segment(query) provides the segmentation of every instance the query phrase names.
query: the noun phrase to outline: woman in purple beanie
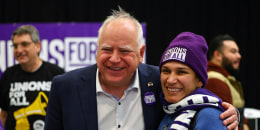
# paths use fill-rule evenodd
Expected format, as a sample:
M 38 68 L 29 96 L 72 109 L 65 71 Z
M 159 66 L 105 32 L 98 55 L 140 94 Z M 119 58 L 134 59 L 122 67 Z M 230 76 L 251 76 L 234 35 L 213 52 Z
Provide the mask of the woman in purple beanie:
M 170 44 L 163 54 L 161 60 L 159 67 L 161 75 L 161 83 L 163 92 L 161 95 L 161 99 L 163 104 L 163 108 L 166 114 L 159 126 L 159 130 L 186 130 L 190 129 L 207 130 L 226 130 L 227 128 L 222 124 L 223 120 L 219 119 L 220 115 L 224 110 L 221 105 L 222 101 L 221 99 L 209 91 L 203 88 L 206 83 L 208 78 L 207 73 L 207 52 L 208 48 L 207 44 L 205 40 L 202 36 L 189 32 L 183 32 L 176 37 Z

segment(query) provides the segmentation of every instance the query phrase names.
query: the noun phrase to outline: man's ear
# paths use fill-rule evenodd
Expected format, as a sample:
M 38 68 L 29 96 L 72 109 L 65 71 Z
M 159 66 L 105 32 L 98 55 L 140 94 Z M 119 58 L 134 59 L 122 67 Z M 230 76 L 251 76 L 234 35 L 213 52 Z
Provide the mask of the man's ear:
M 222 59 L 222 54 L 217 50 L 215 50 L 213 54 L 216 60 L 221 61 Z
M 143 61 L 145 50 L 145 46 L 144 43 L 140 49 L 140 63 L 144 62 Z
M 38 54 L 38 56 L 41 50 L 41 42 L 40 41 L 36 43 L 36 49 Z
M 203 85 L 203 83 L 200 79 L 197 85 L 198 88 L 201 88 Z

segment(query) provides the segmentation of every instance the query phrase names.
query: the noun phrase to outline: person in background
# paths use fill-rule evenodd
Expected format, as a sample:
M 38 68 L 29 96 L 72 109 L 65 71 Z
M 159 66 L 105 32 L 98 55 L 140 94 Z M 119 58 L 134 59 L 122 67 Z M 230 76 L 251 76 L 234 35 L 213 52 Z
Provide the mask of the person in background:
M 60 74 L 64 74 L 64 70 L 56 65 L 42 60 L 39 55 L 41 48 L 40 36 L 38 30 L 34 26 L 30 25 L 22 25 L 16 29 L 13 33 L 11 37 L 14 54 L 15 59 L 20 63 L 6 69 L 2 76 L 0 80 L 0 104 L 1 110 L 0 117 L 6 130 L 12 130 L 43 129 L 46 112 L 46 109 L 48 101 L 48 97 L 53 77 Z
M 163 108 L 166 114 L 161 123 L 158 130 L 173 129 L 182 130 L 186 129 L 211 130 L 226 130 L 227 128 L 221 123 L 224 121 L 219 118 L 220 115 L 225 109 L 221 106 L 222 100 L 218 97 L 209 91 L 203 88 L 207 82 L 207 53 L 208 47 L 206 42 L 203 36 L 198 35 L 191 32 L 182 32 L 173 40 L 165 51 L 162 56 L 161 61 L 159 66 L 161 74 L 161 84 L 163 92 L 161 98 L 163 104 Z
M 225 35 L 219 35 L 212 39 L 212 40 L 209 45 L 208 60 L 208 73 L 209 79 L 207 85 L 204 87 L 219 96 L 222 100 L 231 104 L 233 104 L 233 106 L 237 107 L 240 112 L 240 120 L 239 129 L 241 129 L 248 130 L 248 128 L 249 130 L 247 118 L 246 120 L 243 115 L 244 115 L 243 111 L 245 103 L 243 92 L 243 89 L 240 82 L 235 78 L 237 75 L 239 71 L 239 67 L 241 58 L 241 54 L 239 52 L 239 48 L 233 37 L 227 34 L 223 34 Z
M 161 92 L 160 75 L 158 67 L 142 63 L 145 50 L 145 46 L 143 43 L 143 32 L 140 22 L 119 7 L 119 11 L 114 10 L 111 15 L 106 18 L 99 30 L 98 39 L 97 55 L 96 58 L 97 64 L 92 65 L 87 67 L 74 70 L 59 76 L 54 77 L 51 89 L 47 110 L 45 130 L 77 129 L 104 130 L 120 129 L 125 130 L 129 129 L 144 130 L 153 130 L 157 129 L 161 120 L 164 115 L 159 96 Z M 231 128 L 236 128 L 238 119 L 236 109 L 230 104 L 224 104 L 229 109 L 223 114 L 223 118 L 229 117 L 225 122 Z

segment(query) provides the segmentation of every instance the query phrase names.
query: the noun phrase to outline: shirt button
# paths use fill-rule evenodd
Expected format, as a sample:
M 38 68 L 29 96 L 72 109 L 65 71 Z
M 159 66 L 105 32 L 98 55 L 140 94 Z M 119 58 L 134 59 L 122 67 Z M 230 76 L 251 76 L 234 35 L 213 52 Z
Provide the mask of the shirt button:
M 121 105 L 121 102 L 118 102 L 118 105 Z
M 122 126 L 118 125 L 118 129 L 119 128 Z

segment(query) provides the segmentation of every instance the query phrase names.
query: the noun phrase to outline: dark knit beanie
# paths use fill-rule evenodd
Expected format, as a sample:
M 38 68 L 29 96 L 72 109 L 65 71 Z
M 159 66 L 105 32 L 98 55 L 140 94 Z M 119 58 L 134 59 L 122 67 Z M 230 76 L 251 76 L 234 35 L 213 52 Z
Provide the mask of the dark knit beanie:
M 194 71 L 203 83 L 203 87 L 206 85 L 208 77 L 207 72 L 207 55 L 208 47 L 206 42 L 203 36 L 197 35 L 193 33 L 189 32 L 183 32 L 178 35 L 170 44 L 163 54 L 160 62 L 159 67 L 160 71 L 163 64 L 169 61 L 177 61 L 187 65 Z

